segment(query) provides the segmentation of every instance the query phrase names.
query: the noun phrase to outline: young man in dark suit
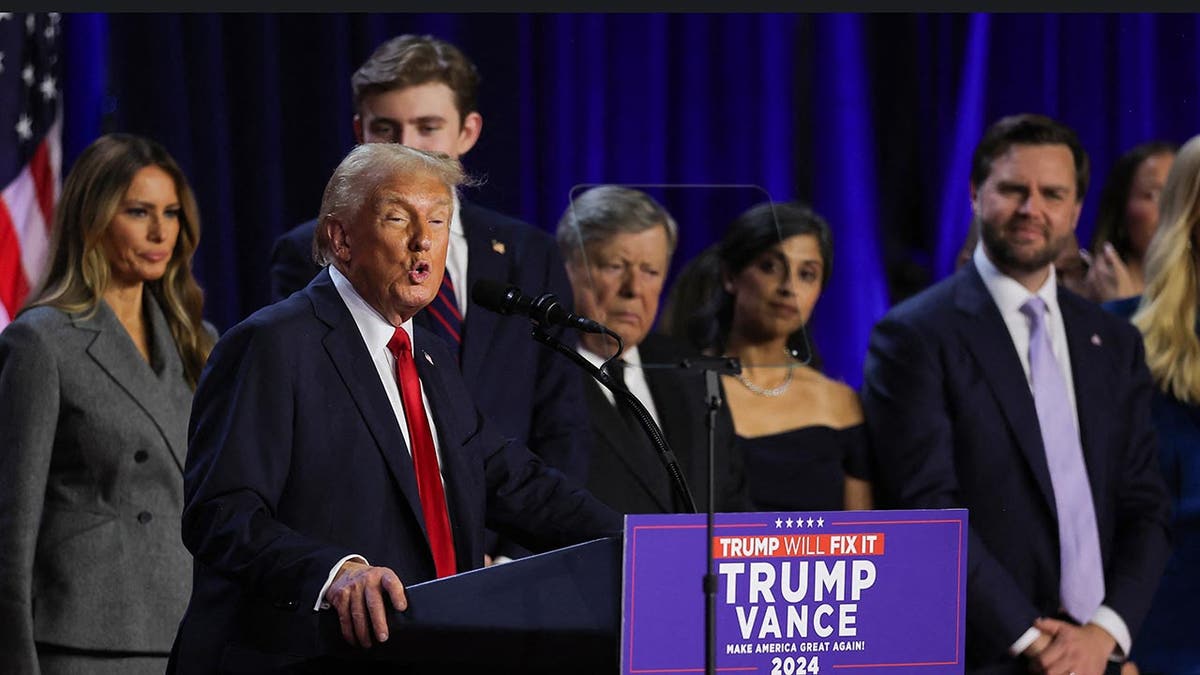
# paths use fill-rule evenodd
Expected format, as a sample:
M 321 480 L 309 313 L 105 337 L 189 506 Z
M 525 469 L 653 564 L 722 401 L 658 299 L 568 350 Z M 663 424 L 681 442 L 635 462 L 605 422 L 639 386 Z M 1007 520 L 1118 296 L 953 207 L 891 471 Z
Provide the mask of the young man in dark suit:
M 1043 673 L 1081 675 L 1116 673 L 1147 610 L 1168 554 L 1167 497 L 1158 469 L 1157 441 L 1148 416 L 1151 386 L 1139 333 L 1128 323 L 1056 284 L 1054 258 L 1072 241 L 1088 180 L 1088 158 L 1073 130 L 1040 115 L 1018 115 L 1001 119 L 987 130 L 975 151 L 969 192 L 980 237 L 972 257 L 956 274 L 894 308 L 874 329 L 866 362 L 863 398 L 883 507 L 970 509 L 967 597 L 966 667 L 968 673 Z
M 624 350 L 614 373 L 651 413 L 676 456 L 700 512 L 707 510 L 708 456 L 706 391 L 703 374 L 666 368 L 693 354 L 663 334 L 650 334 L 677 236 L 676 222 L 659 203 L 643 192 L 613 184 L 592 188 L 574 197 L 561 218 L 556 233 L 579 313 L 604 323 L 622 337 Z M 674 491 L 665 468 L 641 427 L 616 405 L 611 393 L 592 380 L 584 387 L 591 427 L 587 489 L 621 513 L 671 513 L 684 511 L 684 505 Z M 729 408 L 722 406 L 717 414 L 715 457 L 717 489 L 716 511 L 737 512 L 750 510 L 741 456 L 736 448 Z M 586 334 L 580 339 L 579 353 L 598 366 L 614 354 L 617 343 L 604 335 Z
M 524 444 L 572 478 L 582 482 L 586 466 L 583 447 L 586 431 L 581 374 L 573 364 L 531 339 L 528 320 L 518 317 L 504 317 L 469 303 L 470 290 L 478 279 L 502 280 L 530 294 L 554 293 L 570 308 L 570 290 L 554 240 L 546 231 L 461 199 L 451 226 L 446 278 L 438 298 L 414 320 L 448 342 L 457 355 L 464 376 L 482 412 L 506 435 Z M 391 142 L 460 158 L 474 147 L 482 132 L 483 120 L 477 101 L 479 78 L 475 65 L 454 45 L 431 36 L 401 35 L 381 44 L 351 78 L 356 113 L 352 122 L 358 143 Z M 304 287 L 320 270 L 311 251 L 316 220 L 301 224 L 278 239 L 273 247 L 271 271 L 273 299 L 279 300 Z M 488 554 L 515 557 L 525 552 L 505 542 L 493 541 Z M 575 337 L 567 332 L 562 338 L 572 342 Z
M 621 518 L 526 448 L 505 438 L 477 410 L 448 346 L 412 321 L 437 295 L 444 269 L 455 188 L 463 176 L 458 162 L 395 144 L 364 144 L 355 148 L 334 172 L 323 198 L 315 250 L 328 267 L 300 292 L 263 309 L 228 331 L 214 348 L 196 392 L 189 432 L 182 539 L 195 558 L 193 593 L 172 653 L 176 672 L 274 672 L 321 656 L 320 610 L 336 611 L 344 640 L 362 648 L 387 639 L 386 603 L 405 610 L 404 586 L 483 566 L 485 523 L 537 551 L 621 532 Z

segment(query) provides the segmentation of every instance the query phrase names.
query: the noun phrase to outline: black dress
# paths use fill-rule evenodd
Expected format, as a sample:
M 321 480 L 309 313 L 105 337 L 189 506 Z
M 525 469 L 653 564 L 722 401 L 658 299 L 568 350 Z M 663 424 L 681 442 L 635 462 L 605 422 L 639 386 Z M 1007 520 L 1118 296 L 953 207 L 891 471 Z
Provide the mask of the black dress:
M 860 424 L 842 429 L 825 426 L 809 426 L 771 435 L 751 437 L 738 437 L 738 443 L 744 454 L 746 477 L 751 500 L 757 511 L 822 510 L 844 510 L 844 478 L 848 475 L 865 480 L 869 478 L 869 460 L 865 424 Z

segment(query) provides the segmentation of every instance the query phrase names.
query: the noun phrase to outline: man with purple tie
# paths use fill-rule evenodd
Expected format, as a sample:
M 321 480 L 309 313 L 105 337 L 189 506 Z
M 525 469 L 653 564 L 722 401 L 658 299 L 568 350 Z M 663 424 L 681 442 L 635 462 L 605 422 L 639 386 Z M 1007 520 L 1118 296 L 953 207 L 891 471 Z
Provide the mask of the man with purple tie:
M 566 359 L 531 339 L 528 321 L 520 317 L 504 317 L 469 304 L 470 288 L 479 279 L 501 280 L 531 294 L 554 293 L 570 310 L 572 294 L 554 238 L 536 227 L 462 199 L 457 199 L 443 284 L 431 305 L 417 314 L 415 321 L 446 341 L 457 353 L 460 367 L 479 408 L 505 435 L 525 445 L 580 484 L 586 479 L 586 441 L 588 432 L 582 372 Z M 356 113 L 352 123 L 358 143 L 389 142 L 446 154 L 456 160 L 475 147 L 484 126 L 477 99 L 479 76 L 475 67 L 456 46 L 434 37 L 405 34 L 382 43 L 351 78 Z M 304 287 L 322 269 L 313 258 L 314 220 L 299 225 L 276 240 L 272 253 L 271 282 L 273 299 L 277 301 Z M 488 554 L 515 557 L 526 552 L 492 536 Z M 573 346 L 575 337 L 565 332 L 561 337 Z
M 1149 419 L 1151 386 L 1140 335 L 1127 323 L 1056 284 L 1053 261 L 1072 238 L 1088 182 L 1088 158 L 1073 130 L 1041 115 L 1014 115 L 990 126 L 974 152 L 969 193 L 980 238 L 971 259 L 950 277 L 894 308 L 874 329 L 865 366 L 863 404 L 875 459 L 879 504 L 895 508 L 968 508 L 970 521 L 967 596 L 966 669 L 968 673 L 1048 673 L 1052 675 L 1095 675 L 1118 672 L 1152 599 L 1169 551 L 1168 500 L 1158 468 L 1157 440 Z

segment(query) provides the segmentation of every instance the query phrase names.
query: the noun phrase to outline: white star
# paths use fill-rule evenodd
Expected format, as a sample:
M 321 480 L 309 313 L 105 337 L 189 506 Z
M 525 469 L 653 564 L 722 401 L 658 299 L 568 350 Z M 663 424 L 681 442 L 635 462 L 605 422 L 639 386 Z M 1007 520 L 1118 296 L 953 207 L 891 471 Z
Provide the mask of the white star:
M 44 28 L 43 33 L 44 37 L 48 40 L 53 40 L 56 36 L 57 32 L 56 25 L 50 24 Z
M 823 527 L 824 519 L 822 518 L 818 518 L 817 521 L 817 526 L 819 527 Z
M 61 14 L 56 12 L 49 13 L 49 18 L 52 24 L 56 25 L 60 22 L 61 18 Z
M 814 521 L 810 516 L 807 521 L 807 525 L 809 528 L 813 527 Z
M 16 133 L 22 141 L 29 140 L 32 136 L 32 123 L 30 119 L 27 115 L 22 114 L 19 119 L 15 128 Z
M 56 94 L 55 79 L 49 75 L 46 75 L 41 83 L 39 88 L 45 101 L 49 101 L 55 98 Z
M 789 528 L 791 528 L 793 524 L 793 519 L 789 517 L 786 521 L 788 529 Z
M 26 31 L 28 34 L 32 35 L 34 31 L 35 25 L 35 16 L 31 13 L 27 14 L 25 23 Z
M 0 12 L 0 21 L 7 20 L 12 20 L 13 14 L 9 12 Z
M 783 523 L 782 519 L 777 518 L 775 522 L 775 525 L 777 529 L 782 528 L 782 523 Z
M 34 67 L 30 64 L 26 64 L 22 70 L 22 79 L 27 86 L 32 86 L 34 79 Z

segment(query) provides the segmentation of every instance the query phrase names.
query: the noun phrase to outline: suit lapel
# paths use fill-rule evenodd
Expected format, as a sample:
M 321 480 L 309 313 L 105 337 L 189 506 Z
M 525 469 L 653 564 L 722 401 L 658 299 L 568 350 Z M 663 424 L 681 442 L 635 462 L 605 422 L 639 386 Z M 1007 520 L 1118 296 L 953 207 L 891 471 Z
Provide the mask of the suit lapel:
M 661 487 L 663 480 L 654 481 L 654 477 L 666 480 L 666 473 L 661 461 L 649 446 L 649 439 L 644 443 L 630 438 L 626 423 L 602 391 L 600 384 L 589 378 L 585 385 L 588 413 L 593 416 L 592 430 L 600 432 L 596 442 L 605 444 L 608 448 L 595 448 L 594 452 L 611 452 L 627 467 L 635 485 L 646 493 L 665 514 L 674 512 L 671 503 L 668 482 L 666 493 Z
M 163 364 L 160 377 L 140 354 L 129 335 L 106 302 L 101 301 L 93 315 L 86 319 L 75 316 L 72 321 L 77 328 L 96 333 L 87 348 L 88 354 L 97 364 L 146 414 L 159 432 L 179 469 L 183 470 L 186 447 L 177 447 L 164 427 L 178 422 L 179 415 L 169 388 L 170 382 L 182 380 L 182 365 L 165 320 L 157 304 L 146 289 L 144 302 L 153 353 Z
M 1109 417 L 1104 411 L 1113 409 L 1114 402 L 1109 399 L 1110 393 L 1118 389 L 1114 383 L 1114 375 L 1108 366 L 1108 360 L 1100 358 L 1104 348 L 1100 327 L 1091 322 L 1078 303 L 1085 301 L 1067 295 L 1060 290 L 1058 296 L 1060 310 L 1062 314 L 1070 356 L 1082 450 L 1094 494 L 1103 494 L 1102 486 L 1107 484 L 1107 464 L 1104 459 L 1111 455 L 1103 449 L 1109 437 Z M 1097 517 L 1101 517 L 1102 509 L 1096 509 Z
M 664 435 L 681 463 L 683 470 L 690 482 L 694 477 L 694 467 L 688 466 L 686 458 L 680 455 L 693 456 L 694 454 L 680 449 L 706 447 L 706 439 L 694 438 L 694 431 L 704 428 L 704 421 L 692 417 L 691 396 L 695 388 L 695 382 L 689 383 L 681 371 L 672 367 L 674 359 L 654 347 L 654 336 L 649 336 L 638 348 L 643 361 L 643 373 L 658 413 Z
M 308 288 L 316 317 L 329 326 L 329 331 L 322 340 L 330 361 L 338 372 L 371 435 L 375 440 L 386 464 L 400 488 L 428 541 L 428 535 L 425 531 L 415 474 L 410 455 L 377 371 L 356 324 L 334 286 L 327 270 L 323 270 Z
M 1037 414 L 1032 394 L 1006 324 L 973 264 L 968 262 L 963 271 L 963 280 L 957 285 L 955 300 L 960 319 L 958 329 L 963 335 L 965 344 L 977 363 L 1000 405 L 1000 409 L 1034 475 L 1046 505 L 1053 513 L 1055 501 L 1047 462 L 1037 420 Z
M 461 217 L 468 246 L 468 292 L 479 279 L 502 281 L 507 281 L 508 258 L 511 242 L 498 240 L 495 232 L 478 218 L 474 207 L 463 201 Z M 497 323 L 501 318 L 498 314 L 472 304 L 465 320 L 461 360 L 462 371 L 468 382 L 478 382 L 481 371 L 488 361 L 489 350 L 495 342 L 491 338 L 495 333 Z M 531 288 L 522 291 L 533 292 Z
M 651 367 L 644 367 L 644 373 L 660 419 L 663 434 L 675 455 L 682 474 L 689 486 L 707 485 L 706 459 L 707 455 L 707 438 L 694 438 L 694 431 L 705 428 L 702 420 L 692 418 L 689 406 L 691 389 L 679 372 L 668 368 L 653 367 L 663 362 L 649 362 Z M 693 495 L 698 508 L 705 508 L 706 491 L 702 490 L 702 495 Z M 670 502 L 674 504 L 674 489 L 672 485 Z M 670 512 L 678 510 L 673 507 Z

